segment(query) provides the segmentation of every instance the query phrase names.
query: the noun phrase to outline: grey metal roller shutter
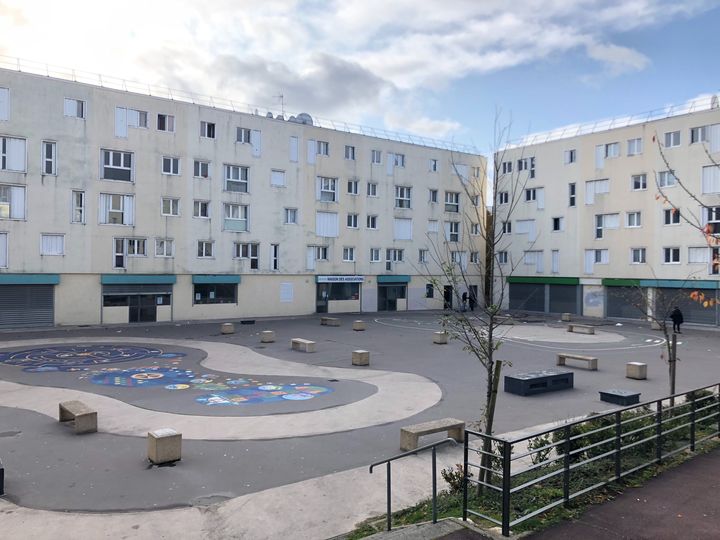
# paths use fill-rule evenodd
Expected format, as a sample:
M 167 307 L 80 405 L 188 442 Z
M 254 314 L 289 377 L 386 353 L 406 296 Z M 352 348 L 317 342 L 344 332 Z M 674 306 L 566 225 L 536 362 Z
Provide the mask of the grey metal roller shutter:
M 578 289 L 577 285 L 551 285 L 549 287 L 549 311 L 552 313 L 566 313 L 579 314 Z
M 532 311 L 545 312 L 545 284 L 516 283 L 509 284 L 510 309 Z
M 669 313 L 674 306 L 678 306 L 683 314 L 684 321 L 690 323 L 716 325 L 716 306 L 704 307 L 702 303 L 692 300 L 690 295 L 695 289 L 683 289 L 659 288 L 655 290 L 658 296 L 657 303 L 658 309 L 665 309 L 668 313 L 668 322 L 669 320 Z M 704 294 L 706 298 L 715 298 L 716 290 L 698 290 Z
M 54 285 L 0 285 L 0 328 L 50 326 L 54 326 Z
M 647 306 L 647 289 L 643 288 L 641 289 L 634 287 L 606 287 L 607 309 L 607 316 L 615 318 L 642 319 L 644 306 Z

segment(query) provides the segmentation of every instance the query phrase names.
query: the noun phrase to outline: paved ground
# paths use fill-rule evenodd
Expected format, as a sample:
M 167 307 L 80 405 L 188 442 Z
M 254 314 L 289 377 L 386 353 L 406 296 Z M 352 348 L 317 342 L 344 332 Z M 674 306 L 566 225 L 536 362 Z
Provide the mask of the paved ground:
M 431 332 L 437 330 L 437 313 L 409 313 L 370 319 L 367 332 L 352 332 L 350 322 L 358 316 L 344 316 L 341 328 L 319 326 L 317 317 L 263 320 L 252 326 L 237 325 L 238 334 L 220 336 L 218 324 L 176 324 L 0 333 L 0 352 L 42 344 L 118 343 L 159 347 L 187 354 L 180 359 L 162 360 L 157 367 L 187 369 L 207 380 L 190 386 L 246 379 L 255 386 L 300 384 L 330 388 L 331 392 L 291 403 L 271 402 L 219 408 L 198 404 L 195 398 L 215 391 L 197 387 L 182 389 L 101 386 L 92 382 L 93 372 L 24 372 L 20 366 L 0 365 L 0 456 L 6 468 L 6 499 L 27 508 L 0 501 L 4 521 L 25 537 L 46 538 L 54 528 L 60 532 L 74 514 L 43 513 L 36 509 L 102 511 L 186 507 L 146 514 L 95 514 L 82 518 L 116 536 L 189 538 L 190 531 L 216 531 L 219 538 L 269 538 L 298 533 L 307 538 L 325 538 L 352 528 L 354 523 L 384 510 L 384 475 L 367 475 L 367 464 L 397 453 L 401 425 L 448 416 L 476 420 L 484 391 L 480 365 L 456 344 L 432 346 Z M 612 408 L 598 399 L 598 389 L 617 386 L 642 391 L 642 399 L 653 399 L 668 393 L 661 335 L 637 324 L 607 325 L 595 336 L 569 335 L 558 321 L 536 319 L 509 327 L 499 357 L 512 363 L 504 372 L 552 367 L 557 351 L 583 351 L 600 357 L 600 371 L 575 370 L 575 390 L 524 398 L 502 392 L 498 399 L 497 433 L 501 433 Z M 679 350 L 678 391 L 720 381 L 716 332 L 686 327 Z M 185 436 L 183 460 L 175 467 L 147 468 L 143 432 L 162 426 L 181 426 Z M 76 437 L 54 421 L 58 401 L 77 394 L 101 409 L 100 434 Z M 407 504 L 427 494 L 428 463 L 418 456 L 398 465 L 394 481 L 395 505 Z M 624 378 L 625 362 L 633 360 L 649 363 L 649 380 L 634 381 Z M 318 341 L 317 354 L 290 352 L 289 338 L 299 336 Z M 359 347 L 371 351 L 371 369 L 350 367 L 350 353 Z M 258 332 L 267 329 L 276 330 L 277 343 L 260 345 Z M 461 460 L 458 449 L 441 451 L 440 461 L 450 464 Z M 113 364 L 112 368 L 129 369 L 156 365 L 146 360 Z

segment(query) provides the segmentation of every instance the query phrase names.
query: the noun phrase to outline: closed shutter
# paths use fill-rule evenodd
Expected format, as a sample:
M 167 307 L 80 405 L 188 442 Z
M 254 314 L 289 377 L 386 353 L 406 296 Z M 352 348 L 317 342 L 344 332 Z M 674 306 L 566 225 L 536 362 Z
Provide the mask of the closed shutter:
M 580 314 L 580 309 L 578 298 L 578 286 L 574 285 L 549 285 L 549 311 L 552 313 L 565 313 Z
M 702 194 L 720 193 L 720 166 L 705 166 L 702 170 Z
M 339 233 L 338 220 L 338 213 L 320 212 L 316 212 L 316 235 L 324 237 L 338 237 Z
M 0 312 L 0 328 L 39 326 L 52 326 L 54 322 L 54 285 L 0 285 L 0 305 L 4 306 Z
M 720 124 L 714 124 L 709 127 L 709 149 L 711 153 L 720 152 Z
M 605 145 L 598 145 L 595 149 L 595 163 L 596 169 L 601 169 L 604 167 L 605 149 Z
M 315 164 L 316 160 L 316 154 L 317 150 L 316 145 L 316 141 L 311 139 L 307 141 L 307 164 Z
M 7 237 L 8 237 L 7 233 L 0 233 L 0 268 L 5 268 L 8 266 L 7 251 Z
M 127 109 L 123 107 L 116 107 L 115 112 L 115 136 L 120 137 L 127 137 L 128 130 Z
M 536 197 L 537 209 L 544 209 L 545 205 L 544 189 L 542 188 L 536 188 Z
M 541 284 L 509 283 L 510 309 L 544 312 L 545 307 L 545 285 Z
M 10 215 L 10 219 L 25 219 L 25 214 L 26 203 L 25 196 L 25 187 L 19 186 L 12 186 L 10 189 L 10 206 L 11 204 Z
M 134 196 L 130 195 L 125 195 L 123 203 L 123 225 L 134 225 Z
M 592 274 L 594 270 L 595 254 L 595 250 L 585 250 L 585 257 L 584 274 Z
M 458 176 L 460 180 L 464 183 L 466 183 L 468 179 L 468 165 L 464 164 L 455 164 L 455 169 Z
M 412 219 L 405 219 L 396 218 L 394 221 L 394 240 L 412 240 Z
M 671 288 L 660 288 L 656 289 L 656 306 L 661 310 L 667 310 L 667 320 L 670 321 L 669 317 L 669 313 L 675 306 L 679 307 L 683 314 L 684 321 L 687 323 L 706 324 L 712 325 L 716 324 L 716 310 L 714 306 L 704 308 L 703 303 L 695 301 L 690 298 L 690 294 L 696 290 L 704 294 L 707 299 L 716 299 L 716 291 L 712 289 L 696 289 L 690 288 L 691 283 L 688 283 L 688 288 L 683 289 Z M 663 317 L 663 313 L 657 313 L 656 316 Z
M 24 172 L 26 163 L 26 139 L 10 138 L 7 139 L 7 156 L 6 169 L 11 171 Z
M 306 268 L 309 270 L 315 270 L 315 246 L 308 246 L 306 253 Z
M 298 147 L 299 143 L 298 141 L 298 137 L 292 135 L 289 139 L 289 158 L 291 162 L 297 163 L 298 161 L 299 148 Z
M 0 120 L 9 120 L 9 89 L 5 88 L 0 88 Z
M 251 130 L 250 142 L 252 146 L 252 153 L 253 157 L 261 157 L 261 130 Z
M 643 312 L 647 304 L 646 297 L 647 293 L 647 289 L 641 289 L 633 287 L 606 287 L 606 294 L 607 316 L 611 317 L 635 319 L 640 319 L 644 318 Z

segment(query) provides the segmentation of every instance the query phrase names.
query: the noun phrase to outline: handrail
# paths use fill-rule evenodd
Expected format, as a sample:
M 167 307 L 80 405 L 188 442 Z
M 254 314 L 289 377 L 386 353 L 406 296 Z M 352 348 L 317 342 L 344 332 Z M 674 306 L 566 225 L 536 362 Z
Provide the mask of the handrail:
M 457 445 L 455 439 L 449 437 L 440 441 L 417 448 L 374 463 L 369 466 L 369 471 L 372 475 L 373 468 L 379 465 L 386 464 L 386 472 L 387 476 L 386 480 L 387 490 L 387 530 L 390 531 L 392 526 L 391 497 L 391 464 L 392 462 L 410 455 L 415 455 L 428 449 L 432 449 L 432 519 L 433 523 L 437 523 L 437 481 L 436 458 L 436 448 L 449 442 L 453 442 L 453 445 Z

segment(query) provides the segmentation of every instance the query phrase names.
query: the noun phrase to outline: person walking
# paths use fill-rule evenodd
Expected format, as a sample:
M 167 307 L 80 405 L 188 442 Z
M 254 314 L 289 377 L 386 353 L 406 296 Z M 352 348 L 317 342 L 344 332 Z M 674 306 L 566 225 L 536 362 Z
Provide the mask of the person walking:
M 468 296 L 467 292 L 463 292 L 462 295 L 461 299 L 462 301 L 462 310 L 464 313 L 467 309 L 467 304 Z
M 673 310 L 670 315 L 670 319 L 673 321 L 673 332 L 678 334 L 682 333 L 680 329 L 680 325 L 684 322 L 684 318 L 682 313 L 678 306 L 675 306 Z

